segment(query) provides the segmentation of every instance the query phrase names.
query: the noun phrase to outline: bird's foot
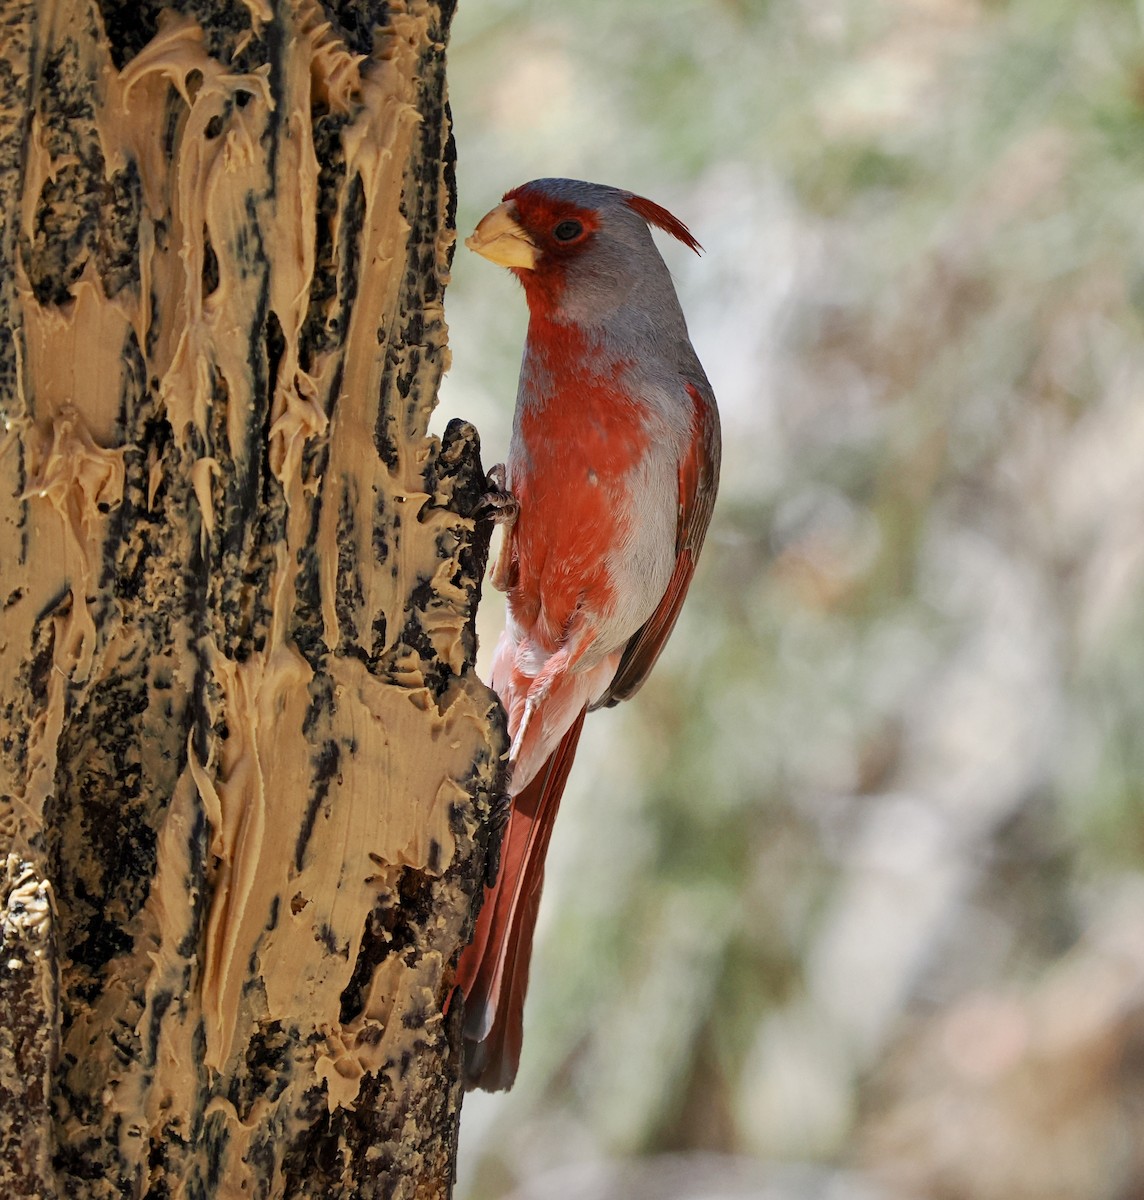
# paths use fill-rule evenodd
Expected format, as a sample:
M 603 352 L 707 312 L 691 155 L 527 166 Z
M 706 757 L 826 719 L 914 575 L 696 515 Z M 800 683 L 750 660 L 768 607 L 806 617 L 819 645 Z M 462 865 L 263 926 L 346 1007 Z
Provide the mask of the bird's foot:
M 474 514 L 478 519 L 488 518 L 496 525 L 506 525 L 510 528 L 514 524 L 519 512 L 519 502 L 514 494 L 507 489 L 505 464 L 496 464 L 488 472 L 486 478 L 486 491 L 477 502 Z

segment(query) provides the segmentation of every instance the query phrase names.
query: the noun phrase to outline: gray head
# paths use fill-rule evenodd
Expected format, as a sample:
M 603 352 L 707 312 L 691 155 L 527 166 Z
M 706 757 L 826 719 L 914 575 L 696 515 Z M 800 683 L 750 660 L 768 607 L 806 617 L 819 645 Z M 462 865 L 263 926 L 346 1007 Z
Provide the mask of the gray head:
M 502 204 L 486 215 L 466 244 L 492 261 L 510 268 L 523 284 L 533 317 L 589 327 L 632 321 L 634 327 L 649 321 L 661 328 L 685 328 L 669 273 L 650 234 L 649 224 L 656 225 L 698 252 L 701 247 L 680 220 L 655 203 L 618 188 L 576 180 L 550 178 L 531 181 L 506 193 Z

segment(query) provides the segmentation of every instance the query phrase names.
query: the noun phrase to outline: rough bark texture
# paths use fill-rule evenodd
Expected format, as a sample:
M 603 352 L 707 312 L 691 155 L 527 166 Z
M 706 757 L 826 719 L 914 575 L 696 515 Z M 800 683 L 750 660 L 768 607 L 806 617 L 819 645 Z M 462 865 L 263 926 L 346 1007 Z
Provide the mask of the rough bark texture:
M 193 0 L 167 8 L 157 0 L 0 0 L 0 620 L 0 1197 L 438 1197 L 450 1193 L 459 1102 L 455 1014 L 441 1014 L 484 868 L 488 802 L 497 792 L 504 735 L 496 701 L 473 674 L 474 614 L 488 535 L 470 517 L 483 484 L 475 432 L 457 422 L 440 446 L 425 430 L 447 354 L 441 300 L 453 242 L 451 148 L 443 78 L 449 0 L 395 4 Z

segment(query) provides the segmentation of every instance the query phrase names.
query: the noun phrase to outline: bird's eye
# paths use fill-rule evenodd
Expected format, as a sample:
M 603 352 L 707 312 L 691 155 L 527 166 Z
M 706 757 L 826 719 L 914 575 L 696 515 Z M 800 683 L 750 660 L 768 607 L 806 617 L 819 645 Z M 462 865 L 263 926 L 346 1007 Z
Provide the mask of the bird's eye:
M 553 237 L 560 242 L 571 242 L 580 236 L 584 229 L 580 221 L 570 219 L 560 221 L 553 229 Z

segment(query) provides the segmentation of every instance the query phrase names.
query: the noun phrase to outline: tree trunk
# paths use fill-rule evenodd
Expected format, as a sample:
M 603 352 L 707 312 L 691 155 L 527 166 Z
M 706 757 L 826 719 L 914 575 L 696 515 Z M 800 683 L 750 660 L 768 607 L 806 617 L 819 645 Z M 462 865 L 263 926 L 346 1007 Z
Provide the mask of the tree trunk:
M 500 707 L 473 673 L 475 611 L 489 532 L 470 517 L 483 484 L 475 432 L 456 422 L 440 446 L 425 430 L 447 355 L 441 297 L 453 246 L 451 146 L 443 76 L 449 1 L 187 0 L 175 14 L 157 0 L 0 0 L 0 206 L 0 607 L 0 1197 L 436 1197 L 450 1194 L 459 1106 L 457 1013 L 441 1014 L 484 870 L 490 798 L 499 792 L 504 736 Z

